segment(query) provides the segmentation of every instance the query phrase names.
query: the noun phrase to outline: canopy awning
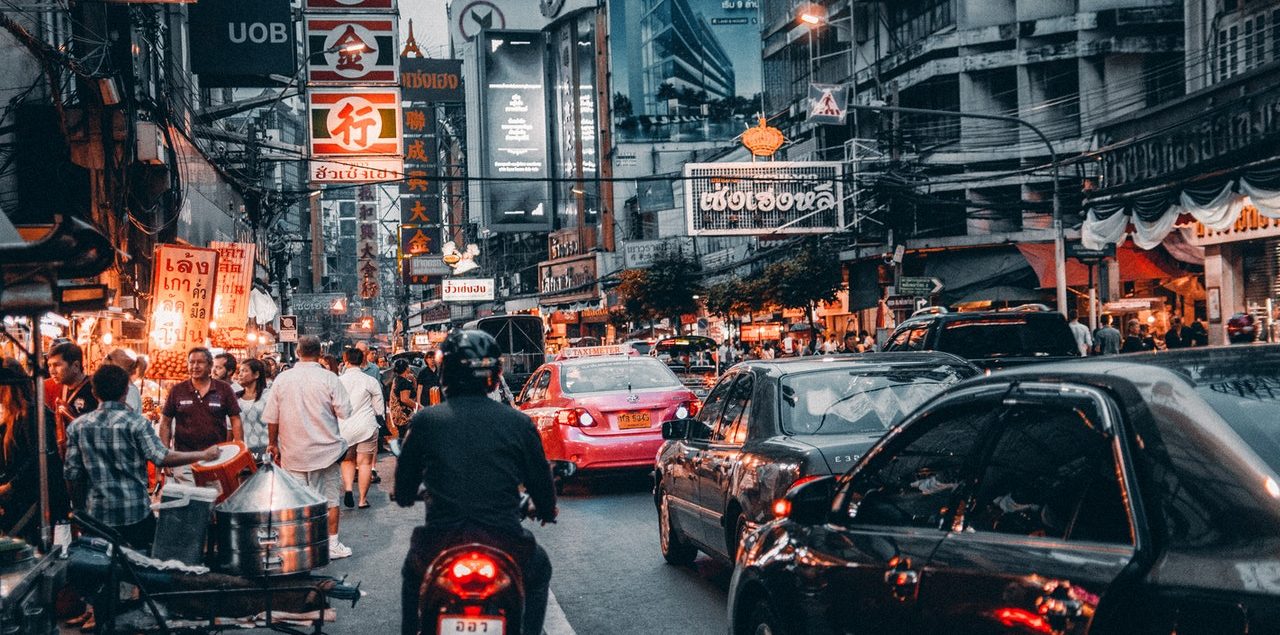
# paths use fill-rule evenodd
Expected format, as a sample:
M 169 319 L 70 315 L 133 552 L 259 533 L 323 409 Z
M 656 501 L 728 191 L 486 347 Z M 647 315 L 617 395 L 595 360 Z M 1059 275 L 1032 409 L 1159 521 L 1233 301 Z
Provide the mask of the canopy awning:
M 1144 251 L 1130 244 L 1117 245 L 1116 256 L 1121 282 L 1141 280 L 1158 280 L 1181 277 L 1186 275 L 1163 250 Z M 1041 288 L 1050 288 L 1056 286 L 1054 258 L 1054 245 L 1050 243 L 1021 243 L 1016 246 L 1037 274 Z M 1068 258 L 1066 262 L 1067 268 L 1067 285 L 1080 287 L 1087 286 L 1089 282 L 1089 272 L 1086 266 L 1074 258 Z

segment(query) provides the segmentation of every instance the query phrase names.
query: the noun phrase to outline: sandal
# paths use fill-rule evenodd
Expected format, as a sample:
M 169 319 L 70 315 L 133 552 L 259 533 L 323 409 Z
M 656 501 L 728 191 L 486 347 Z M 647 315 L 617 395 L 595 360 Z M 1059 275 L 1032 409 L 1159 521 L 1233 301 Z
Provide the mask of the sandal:
M 356 507 L 359 509 L 365 509 L 370 507 L 371 506 L 369 502 L 365 501 L 366 502 L 361 503 Z

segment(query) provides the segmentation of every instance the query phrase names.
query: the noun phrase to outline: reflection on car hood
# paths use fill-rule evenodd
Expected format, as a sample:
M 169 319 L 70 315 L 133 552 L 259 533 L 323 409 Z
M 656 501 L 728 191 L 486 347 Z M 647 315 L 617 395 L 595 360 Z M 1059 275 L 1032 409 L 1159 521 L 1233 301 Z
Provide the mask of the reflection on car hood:
M 848 471 L 887 431 L 880 432 L 822 435 L 805 435 L 789 437 L 794 441 L 807 445 L 815 449 L 824 458 L 829 473 L 840 474 Z

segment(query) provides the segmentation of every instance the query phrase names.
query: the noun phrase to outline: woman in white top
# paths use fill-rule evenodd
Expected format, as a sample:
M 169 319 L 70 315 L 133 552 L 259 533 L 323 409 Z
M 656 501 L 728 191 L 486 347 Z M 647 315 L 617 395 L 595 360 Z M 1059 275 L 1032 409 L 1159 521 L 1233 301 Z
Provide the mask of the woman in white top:
M 348 444 L 348 451 L 341 464 L 344 489 L 344 504 L 349 508 L 357 505 L 352 491 L 358 476 L 358 508 L 369 508 L 367 494 L 372 478 L 372 471 L 378 447 L 378 430 L 377 416 L 384 416 L 386 410 L 380 382 L 363 371 L 364 352 L 355 348 L 347 348 L 343 354 L 345 368 L 338 378 L 347 392 L 351 407 L 351 417 L 339 420 L 339 431 Z
M 262 414 L 266 404 L 266 367 L 260 360 L 249 358 L 239 365 L 234 379 L 243 389 L 238 395 L 238 400 L 245 443 L 250 452 L 257 456 L 265 455 L 268 442 L 267 426 L 262 420 Z

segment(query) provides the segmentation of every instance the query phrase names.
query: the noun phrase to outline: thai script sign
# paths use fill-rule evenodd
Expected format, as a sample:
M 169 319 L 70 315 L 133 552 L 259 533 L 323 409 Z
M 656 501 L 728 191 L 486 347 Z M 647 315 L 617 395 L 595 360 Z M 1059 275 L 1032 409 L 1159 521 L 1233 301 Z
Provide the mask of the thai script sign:
M 595 298 L 598 284 L 596 254 L 589 254 L 578 259 L 548 263 L 550 262 L 539 263 L 539 288 L 541 295 L 539 299 L 541 304 L 556 304 L 578 300 Z
M 252 289 L 256 248 L 255 243 L 211 242 L 210 247 L 218 252 L 216 285 L 213 312 L 217 327 L 211 329 L 210 338 L 212 345 L 223 348 L 241 348 L 246 346 L 249 296 Z
M 405 177 L 405 171 L 402 161 L 399 157 L 354 157 L 338 160 L 310 161 L 310 180 L 314 183 L 358 183 L 399 181 Z
M 722 235 L 820 234 L 838 231 L 844 227 L 842 168 L 839 162 L 761 162 L 757 163 L 726 163 L 686 164 L 684 172 L 688 234 L 693 235 Z
M 206 345 L 209 334 L 209 323 L 213 317 L 215 278 L 217 273 L 218 251 L 177 245 L 158 245 L 155 250 L 152 292 L 153 296 L 149 328 L 149 342 L 153 360 L 151 376 L 163 379 L 181 379 L 187 376 L 186 356 L 189 348 Z
M 318 312 L 331 311 L 339 302 L 345 308 L 347 297 L 345 293 L 320 293 L 318 294 L 295 294 L 290 303 L 290 309 L 297 313 Z
M 400 83 L 403 100 L 410 102 L 461 102 L 465 100 L 461 78 L 462 61 L 457 59 L 405 58 L 399 60 L 400 68 Z
M 1201 247 L 1208 245 L 1276 237 L 1280 235 L 1280 219 L 1275 219 L 1264 216 L 1253 205 L 1248 205 L 1243 208 L 1233 224 L 1224 230 L 1212 230 L 1197 221 L 1193 226 L 1181 228 L 1184 239 L 1193 245 Z
M 442 300 L 449 302 L 476 302 L 493 301 L 495 296 L 495 280 L 491 278 L 446 278 L 442 285 Z
M 308 83 L 351 84 L 361 85 L 398 83 L 398 49 L 396 44 L 398 25 L 395 16 L 361 15 L 342 16 L 315 15 L 305 19 L 306 40 L 309 51 L 307 77 Z
M 401 155 L 401 115 L 398 88 L 375 89 L 315 89 L 309 92 L 309 106 L 311 137 L 311 154 L 315 156 Z

